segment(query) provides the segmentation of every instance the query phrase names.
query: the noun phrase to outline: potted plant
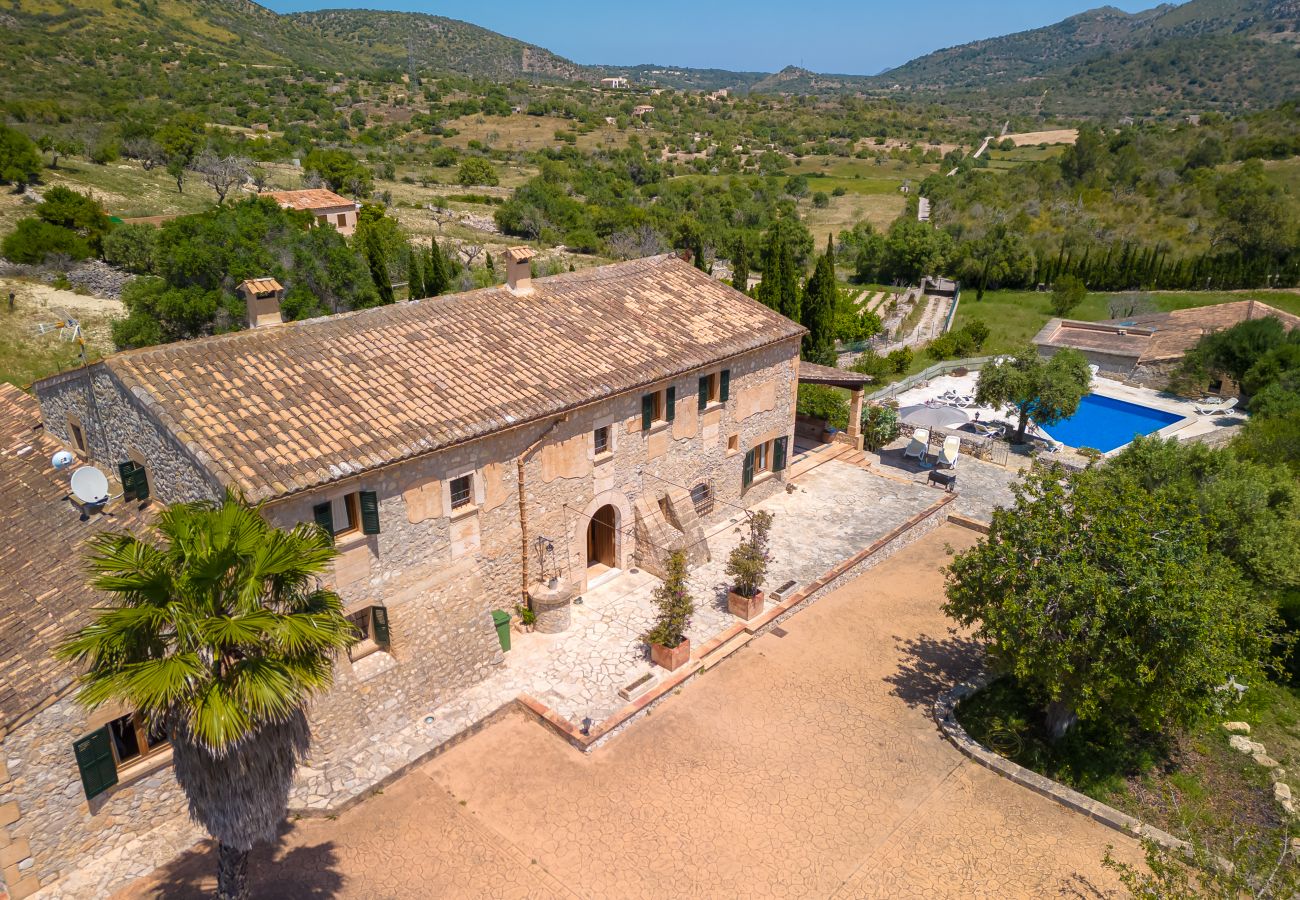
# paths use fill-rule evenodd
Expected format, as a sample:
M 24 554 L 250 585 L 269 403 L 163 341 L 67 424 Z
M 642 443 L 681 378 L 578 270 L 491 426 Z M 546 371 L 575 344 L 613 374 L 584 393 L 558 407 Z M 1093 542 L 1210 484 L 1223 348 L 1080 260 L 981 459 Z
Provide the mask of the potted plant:
M 684 665 L 690 660 L 690 641 L 685 635 L 694 611 L 694 603 L 686 583 L 687 563 L 685 553 L 679 550 L 671 553 L 666 562 L 666 576 L 654 593 L 654 600 L 660 611 L 655 625 L 642 637 L 650 646 L 652 663 L 671 671 Z
M 773 517 L 770 512 L 759 511 L 752 514 L 749 521 L 750 533 L 732 552 L 727 563 L 726 573 L 733 578 L 732 587 L 728 594 L 728 609 L 731 614 L 746 620 L 758 615 L 764 609 L 764 595 L 762 587 L 770 561 L 768 550 L 768 539 Z

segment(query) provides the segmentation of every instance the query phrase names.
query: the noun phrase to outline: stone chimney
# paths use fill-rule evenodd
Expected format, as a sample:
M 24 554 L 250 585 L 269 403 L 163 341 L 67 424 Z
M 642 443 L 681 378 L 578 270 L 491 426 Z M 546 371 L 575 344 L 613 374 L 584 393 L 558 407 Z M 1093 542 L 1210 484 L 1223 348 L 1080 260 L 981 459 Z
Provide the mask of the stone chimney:
M 505 251 L 506 267 L 506 286 L 509 291 L 517 296 L 525 296 L 534 292 L 531 283 L 531 259 L 535 256 L 535 252 L 532 248 L 525 246 L 510 247 Z
M 282 323 L 281 305 L 284 295 L 284 288 L 275 278 L 247 279 L 235 288 L 237 293 L 244 301 L 247 309 L 247 320 L 249 328 L 277 325 Z

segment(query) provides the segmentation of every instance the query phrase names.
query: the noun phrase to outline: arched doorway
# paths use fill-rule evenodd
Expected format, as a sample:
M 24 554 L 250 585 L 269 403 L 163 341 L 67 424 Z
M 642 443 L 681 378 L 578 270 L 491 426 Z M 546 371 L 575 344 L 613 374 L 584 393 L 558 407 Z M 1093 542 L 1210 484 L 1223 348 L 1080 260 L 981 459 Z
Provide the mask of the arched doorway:
M 617 551 L 618 510 L 613 504 L 602 505 L 591 517 L 587 529 L 587 567 L 588 579 L 618 567 Z

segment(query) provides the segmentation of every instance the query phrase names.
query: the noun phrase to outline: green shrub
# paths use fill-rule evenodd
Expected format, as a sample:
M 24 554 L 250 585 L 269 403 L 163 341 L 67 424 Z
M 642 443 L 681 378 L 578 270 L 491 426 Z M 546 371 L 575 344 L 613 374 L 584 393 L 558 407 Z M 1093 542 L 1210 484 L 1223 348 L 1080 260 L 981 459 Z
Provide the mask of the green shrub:
M 726 572 L 732 579 L 732 590 L 743 597 L 752 598 L 761 590 L 771 559 L 768 551 L 770 530 L 773 519 L 771 512 L 758 511 L 751 513 L 749 521 L 750 534 L 732 550 L 726 566 Z
M 0 124 L 0 184 L 24 184 L 33 183 L 38 180 L 42 169 L 42 160 L 34 142 L 19 130 Z
M 897 438 L 901 430 L 896 406 L 888 405 L 870 405 L 863 415 L 863 428 L 864 444 L 868 450 L 877 451 Z
M 847 189 L 842 185 L 840 185 L 835 187 L 832 191 L 832 196 L 837 197 L 845 196 L 847 193 Z
M 803 384 L 798 387 L 797 413 L 824 420 L 831 426 L 843 430 L 847 428 L 849 413 L 849 403 L 843 392 L 834 388 L 821 385 Z
M 85 259 L 93 255 L 88 242 L 74 231 L 34 218 L 27 218 L 20 221 L 15 230 L 5 237 L 0 246 L 0 253 L 12 261 L 27 264 L 41 264 L 52 254 L 64 255 L 75 260 Z
M 903 374 L 911 367 L 914 357 L 914 353 L 910 347 L 902 347 L 892 351 L 887 355 L 886 360 L 890 368 L 894 374 Z
M 830 204 L 830 198 L 827 193 L 820 191 L 813 194 L 812 203 L 814 208 L 823 209 L 828 208 Z
M 153 271 L 154 253 L 157 241 L 158 229 L 152 226 L 143 224 L 122 224 L 103 238 L 103 257 L 106 262 L 137 274 L 145 274 Z
M 956 359 L 976 355 L 982 348 L 990 333 L 988 325 L 980 320 L 973 320 L 961 328 L 946 333 L 937 338 L 926 347 L 926 354 L 936 360 Z
M 472 157 L 463 161 L 459 167 L 457 179 L 460 184 L 466 186 L 495 186 L 499 184 L 499 179 L 491 164 L 485 159 L 478 157 Z

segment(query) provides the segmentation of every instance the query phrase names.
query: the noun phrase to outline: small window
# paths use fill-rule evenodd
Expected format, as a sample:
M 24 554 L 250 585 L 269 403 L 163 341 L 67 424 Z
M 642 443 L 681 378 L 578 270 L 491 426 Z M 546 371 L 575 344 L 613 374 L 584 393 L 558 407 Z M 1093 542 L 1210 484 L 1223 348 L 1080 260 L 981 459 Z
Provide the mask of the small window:
M 336 221 L 338 227 L 342 227 L 346 226 L 347 222 L 347 217 L 345 213 L 337 214 Z
M 732 453 L 738 452 L 739 448 L 739 434 L 733 434 L 729 436 L 727 446 L 728 451 Z
M 83 429 L 81 428 L 80 424 L 74 421 L 70 421 L 69 426 L 70 438 L 74 449 L 78 454 L 83 456 L 87 455 L 88 449 Z
M 754 449 L 754 464 L 753 469 L 755 474 L 768 471 L 770 463 L 770 442 L 765 442 L 757 445 Z
M 320 215 L 316 217 L 318 223 L 323 225 L 328 223 L 328 215 Z
M 355 492 L 346 495 L 338 502 L 334 504 L 336 508 L 336 515 L 334 529 L 334 535 L 345 535 L 357 531 L 359 519 L 358 496 Z
M 450 485 L 451 503 L 451 508 L 455 510 L 470 505 L 473 500 L 473 477 L 471 473 L 452 480 Z
M 721 380 L 720 373 L 716 372 L 700 377 L 698 392 L 698 409 L 702 411 L 713 405 L 721 403 Z
M 603 426 L 593 431 L 593 442 L 595 455 L 600 456 L 611 452 L 610 441 L 610 426 Z
M 655 425 L 675 421 L 676 389 L 673 385 L 662 390 L 647 394 L 642 396 L 642 431 L 648 431 Z
M 691 489 L 690 494 L 692 502 L 698 517 L 705 518 L 713 513 L 715 506 L 713 490 L 709 483 L 699 483 Z
M 354 639 L 348 650 L 349 658 L 354 661 L 378 650 L 389 648 L 390 638 L 388 623 L 387 608 L 382 606 L 371 606 L 346 616 L 355 631 Z
M 149 726 L 138 712 L 118 718 L 109 723 L 108 727 L 115 758 L 119 766 L 144 758 L 168 745 L 165 728 L 160 725 Z

